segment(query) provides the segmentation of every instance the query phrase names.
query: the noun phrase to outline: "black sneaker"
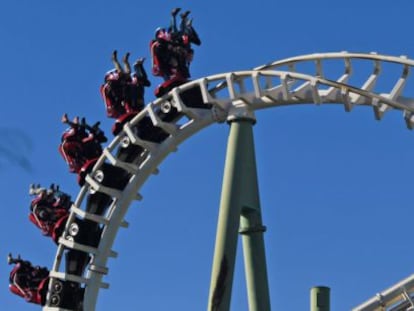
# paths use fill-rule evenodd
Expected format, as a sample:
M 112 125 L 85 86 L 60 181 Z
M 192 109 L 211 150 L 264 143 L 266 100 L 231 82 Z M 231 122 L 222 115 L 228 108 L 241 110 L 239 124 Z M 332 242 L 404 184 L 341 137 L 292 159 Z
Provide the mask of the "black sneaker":
M 176 16 L 181 9 L 182 8 L 174 8 L 171 12 L 171 14 L 172 16 Z
M 186 19 L 191 12 L 192 11 L 185 11 L 184 13 L 180 14 L 180 15 L 182 19 Z

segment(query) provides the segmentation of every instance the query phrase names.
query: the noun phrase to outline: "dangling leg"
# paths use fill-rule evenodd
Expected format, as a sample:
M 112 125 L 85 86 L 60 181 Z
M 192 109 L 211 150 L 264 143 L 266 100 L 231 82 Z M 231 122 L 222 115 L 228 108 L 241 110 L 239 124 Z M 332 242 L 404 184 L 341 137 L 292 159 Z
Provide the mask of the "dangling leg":
M 150 86 L 151 84 L 149 80 L 148 79 L 147 74 L 143 65 L 145 58 L 140 58 L 134 63 L 134 67 L 135 73 L 139 82 L 145 86 Z
M 188 15 L 192 12 L 188 11 L 183 12 L 185 13 L 180 14 L 181 19 L 180 28 L 180 32 L 183 34 L 187 33 L 186 32 L 187 25 L 187 21 Z
M 128 51 L 123 58 L 124 67 L 125 69 L 125 73 L 129 75 L 131 74 L 131 68 L 129 62 L 129 58 L 130 54 Z
M 201 41 L 197 33 L 192 25 L 193 19 L 190 19 L 186 21 L 186 23 L 185 30 L 187 35 L 188 35 L 191 42 L 197 45 L 201 45 Z
M 171 12 L 171 17 L 170 28 L 172 33 L 176 34 L 178 31 L 176 23 L 176 16 L 181 9 L 182 8 L 174 8 Z
M 112 58 L 111 58 L 115 68 L 119 73 L 123 73 L 123 70 L 118 60 L 117 55 L 117 50 L 114 50 L 112 54 Z

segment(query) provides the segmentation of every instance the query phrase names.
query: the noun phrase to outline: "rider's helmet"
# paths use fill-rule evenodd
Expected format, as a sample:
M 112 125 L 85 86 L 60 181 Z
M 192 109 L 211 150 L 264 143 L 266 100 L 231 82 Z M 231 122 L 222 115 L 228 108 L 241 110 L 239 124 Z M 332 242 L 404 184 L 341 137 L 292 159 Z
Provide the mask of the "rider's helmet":
M 157 27 L 155 31 L 155 38 L 158 38 L 158 36 L 161 32 L 165 31 L 165 28 L 161 27 Z
M 169 32 L 163 27 L 158 27 L 155 32 L 155 37 L 156 39 L 160 39 L 164 40 L 169 41 L 171 37 Z
M 88 134 L 84 125 L 83 127 L 81 123 L 80 125 L 78 120 L 77 120 L 70 124 L 70 125 L 63 133 L 61 138 L 61 142 L 70 141 L 76 141 L 78 142 L 84 138 L 88 136 Z
M 78 130 L 74 127 L 68 127 L 63 133 L 61 139 L 62 142 L 66 140 L 70 140 L 76 138 L 77 134 L 78 134 Z
M 84 129 L 83 129 L 78 126 L 70 126 L 63 132 L 61 140 L 63 144 L 64 141 L 78 141 L 86 136 L 87 136 Z
M 110 70 L 105 73 L 104 82 L 113 81 L 115 81 L 119 79 L 119 72 L 115 69 L 111 69 L 113 70 Z

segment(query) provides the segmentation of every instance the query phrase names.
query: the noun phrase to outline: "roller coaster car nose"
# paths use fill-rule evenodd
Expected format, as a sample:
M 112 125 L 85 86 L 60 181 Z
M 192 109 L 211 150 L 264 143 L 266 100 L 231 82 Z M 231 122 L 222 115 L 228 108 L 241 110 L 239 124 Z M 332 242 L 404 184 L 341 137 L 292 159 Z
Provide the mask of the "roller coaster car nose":
M 102 131 L 100 131 L 95 134 L 96 140 L 100 143 L 104 143 L 108 141 L 107 137 L 106 137 Z
M 154 93 L 157 98 L 161 97 L 166 94 L 174 88 L 180 85 L 184 84 L 189 81 L 188 80 L 184 78 L 178 76 L 166 81 L 158 86 L 155 90 Z
M 131 113 L 126 113 L 121 116 L 117 119 L 112 127 L 112 132 L 114 136 L 117 136 L 122 130 L 125 123 L 133 119 L 137 114 L 136 112 L 129 112 Z
M 88 160 L 82 167 L 78 174 L 78 182 L 79 186 L 83 186 L 85 182 L 86 175 L 91 171 L 93 167 L 96 163 L 98 159 L 99 158 L 93 158 L 95 159 Z

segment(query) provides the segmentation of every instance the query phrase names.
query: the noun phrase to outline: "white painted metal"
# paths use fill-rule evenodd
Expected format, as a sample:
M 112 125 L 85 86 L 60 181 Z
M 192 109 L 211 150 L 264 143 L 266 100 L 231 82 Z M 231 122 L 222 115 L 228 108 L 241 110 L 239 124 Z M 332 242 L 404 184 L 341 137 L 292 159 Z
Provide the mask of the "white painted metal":
M 320 104 L 344 104 L 346 112 L 357 106 L 369 106 L 373 107 L 376 118 L 381 119 L 384 113 L 391 110 L 401 110 L 408 128 L 414 127 L 414 98 L 404 96 L 404 88 L 409 77 L 409 69 L 414 65 L 414 61 L 403 57 L 386 56 L 373 53 L 368 54 L 340 52 L 315 54 L 289 58 L 258 67 L 252 70 L 219 74 L 193 81 L 176 88 L 167 95 L 148 104 L 144 110 L 124 126 L 123 131 L 108 145 L 81 189 L 76 200 L 64 232 L 60 240 L 51 273 L 52 278 L 65 279 L 70 278 L 86 286 L 84 302 L 84 311 L 94 311 L 99 290 L 103 286 L 102 277 L 108 273 L 107 262 L 109 257 L 116 257 L 116 253 L 111 250 L 119 228 L 126 225 L 124 219 L 131 202 L 136 199 L 140 199 L 139 190 L 150 176 L 157 173 L 159 164 L 184 141 L 209 125 L 242 116 L 254 118 L 254 110 L 290 105 L 311 103 Z M 86 248 L 75 243 L 70 243 L 65 238 L 70 224 L 77 215 L 104 225 L 99 247 L 90 251 L 93 255 L 87 271 L 83 277 L 67 276 L 62 267 L 62 259 L 65 248 Z M 128 184 L 122 192 L 101 185 L 91 177 L 101 167 L 104 162 L 124 168 L 132 175 Z M 91 190 L 105 193 L 112 197 L 113 201 L 106 215 L 95 217 L 81 210 L 87 194 Z M 150 117 L 153 123 L 159 126 L 171 135 L 160 144 L 144 141 L 136 136 L 133 129 L 145 116 Z M 135 163 L 125 163 L 118 160 L 114 153 L 126 137 L 134 144 L 142 146 L 146 151 L 145 156 Z M 374 91 L 377 79 L 384 65 L 401 66 L 402 70 L 401 76 L 390 91 Z M 196 86 L 200 87 L 203 99 L 206 104 L 212 105 L 212 109 L 197 109 L 186 106 L 179 95 Z M 358 75 L 358 68 L 353 68 L 352 60 L 373 62 L 373 72 L 360 86 L 347 84 L 354 73 Z M 154 111 L 167 103 L 186 115 L 186 120 L 168 123 L 161 121 Z M 345 72 L 338 77 L 329 77 L 327 73 L 329 66 L 323 65 L 327 60 L 343 63 Z M 297 72 L 298 65 L 307 61 L 314 66 L 313 73 Z M 47 311 L 60 310 L 46 305 L 42 310 Z M 286 66 L 287 70 L 277 70 Z
M 410 276 L 387 289 L 360 305 L 351 310 L 354 311 L 365 311 L 402 310 L 408 310 L 408 308 L 413 307 L 412 300 L 410 293 L 413 293 L 414 289 L 414 274 Z M 403 309 L 398 306 L 398 305 L 404 304 Z

